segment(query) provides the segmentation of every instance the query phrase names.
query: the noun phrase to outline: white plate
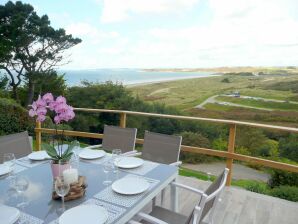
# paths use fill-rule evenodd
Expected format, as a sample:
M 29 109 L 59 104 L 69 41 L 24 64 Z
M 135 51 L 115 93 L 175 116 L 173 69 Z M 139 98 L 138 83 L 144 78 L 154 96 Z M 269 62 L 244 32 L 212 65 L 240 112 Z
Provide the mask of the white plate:
M 102 150 L 97 150 L 86 149 L 82 150 L 79 154 L 79 157 L 83 159 L 97 159 L 102 157 L 105 156 L 106 153 Z
M 28 158 L 32 160 L 40 161 L 41 160 L 50 159 L 50 157 L 47 153 L 46 151 L 35 151 L 37 152 L 32 152 L 32 153 L 28 155 Z
M 1 223 L 9 224 L 13 224 L 14 223 L 19 219 L 20 215 L 20 211 L 17 209 L 13 207 L 11 207 L 4 205 L 0 205 L 0 217 Z
M 144 192 L 148 189 L 150 185 L 147 180 L 140 177 L 125 177 L 116 181 L 112 184 L 112 189 L 116 192 L 120 194 L 128 195 L 132 195 L 139 194 Z
M 135 168 L 139 167 L 139 166 L 143 165 L 144 161 L 144 160 L 139 158 L 133 157 L 120 157 L 119 161 L 115 161 L 115 165 L 119 167 L 120 168 L 128 169 Z
M 4 164 L 0 164 L 0 176 L 7 174 L 11 171 L 10 167 L 8 165 Z
M 82 205 L 75 207 L 68 210 L 61 215 L 59 219 L 59 224 L 80 224 L 84 223 L 89 224 L 103 224 L 107 221 L 108 217 L 108 213 L 106 209 L 100 206 L 94 205 Z

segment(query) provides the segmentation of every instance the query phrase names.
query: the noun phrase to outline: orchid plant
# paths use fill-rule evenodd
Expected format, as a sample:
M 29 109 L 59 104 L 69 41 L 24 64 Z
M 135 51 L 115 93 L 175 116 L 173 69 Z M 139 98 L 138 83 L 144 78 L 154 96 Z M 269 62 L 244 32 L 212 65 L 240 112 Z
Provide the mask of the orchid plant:
M 54 114 L 53 120 L 55 124 L 56 133 L 57 134 L 53 137 L 58 136 L 57 125 L 72 120 L 75 116 L 75 114 L 72 107 L 66 103 L 66 97 L 59 96 L 55 99 L 51 93 L 46 93 L 44 96 L 39 96 L 37 100 L 32 103 L 32 107 L 29 111 L 29 117 L 36 117 L 36 121 L 40 122 L 44 122 L 46 118 L 48 111 L 52 111 Z M 63 152 L 62 148 L 64 137 L 63 131 L 60 139 L 62 143 L 60 144 L 58 140 L 58 147 L 56 150 L 54 140 L 52 145 L 50 144 L 43 143 L 42 146 L 46 151 L 53 161 L 54 163 L 65 162 L 69 161 L 73 153 L 72 151 L 75 145 L 75 143 L 70 144 L 67 149 Z

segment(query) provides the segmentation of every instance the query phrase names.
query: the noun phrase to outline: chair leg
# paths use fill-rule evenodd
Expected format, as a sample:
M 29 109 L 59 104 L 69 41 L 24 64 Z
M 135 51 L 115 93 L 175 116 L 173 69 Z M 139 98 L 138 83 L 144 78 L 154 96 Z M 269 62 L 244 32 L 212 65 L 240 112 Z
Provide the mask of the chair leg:
M 177 188 L 173 185 L 171 185 L 171 210 L 175 212 L 178 212 L 178 195 Z M 176 178 L 175 180 L 172 182 L 176 182 Z

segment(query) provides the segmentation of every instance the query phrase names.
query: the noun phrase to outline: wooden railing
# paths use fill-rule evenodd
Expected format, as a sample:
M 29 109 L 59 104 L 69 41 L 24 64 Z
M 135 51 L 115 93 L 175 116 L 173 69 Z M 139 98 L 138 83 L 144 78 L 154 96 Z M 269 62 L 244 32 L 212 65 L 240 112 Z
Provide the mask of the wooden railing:
M 243 161 L 246 162 L 261 165 L 272 168 L 288 171 L 294 172 L 298 173 L 298 166 L 255 157 L 235 153 L 236 126 L 241 125 L 252 127 L 283 131 L 295 133 L 298 133 L 298 128 L 287 127 L 270 125 L 254 123 L 220 119 L 214 119 L 197 117 L 183 116 L 161 114 L 118 110 L 98 109 L 76 108 L 75 107 L 75 111 L 103 113 L 109 113 L 120 114 L 120 127 L 126 127 L 127 115 L 140 116 L 174 119 L 183 120 L 202 121 L 229 125 L 229 136 L 228 147 L 227 151 L 220 151 L 212 149 L 182 145 L 181 148 L 182 151 L 226 158 L 226 165 L 230 170 L 228 177 L 227 184 L 229 187 L 231 184 L 233 169 L 233 160 Z M 42 128 L 40 123 L 37 121 L 35 130 L 36 134 L 36 149 L 39 150 L 41 149 L 41 133 L 55 134 L 57 132 L 53 129 Z M 85 137 L 88 138 L 102 139 L 103 134 L 84 132 L 63 130 L 63 134 L 67 136 Z M 137 139 L 137 144 L 143 144 L 143 139 Z M 62 130 L 58 130 L 58 134 L 62 134 Z

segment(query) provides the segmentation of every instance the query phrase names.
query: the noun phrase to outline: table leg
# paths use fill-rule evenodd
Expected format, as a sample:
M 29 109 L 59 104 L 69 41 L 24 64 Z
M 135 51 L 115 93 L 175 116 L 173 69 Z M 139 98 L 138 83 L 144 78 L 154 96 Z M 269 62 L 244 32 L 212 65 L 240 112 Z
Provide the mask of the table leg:
M 175 186 L 171 185 L 171 207 L 172 211 L 177 212 L 178 212 L 178 195 L 177 188 Z M 174 179 L 173 182 L 176 182 L 176 179 Z

